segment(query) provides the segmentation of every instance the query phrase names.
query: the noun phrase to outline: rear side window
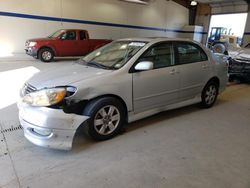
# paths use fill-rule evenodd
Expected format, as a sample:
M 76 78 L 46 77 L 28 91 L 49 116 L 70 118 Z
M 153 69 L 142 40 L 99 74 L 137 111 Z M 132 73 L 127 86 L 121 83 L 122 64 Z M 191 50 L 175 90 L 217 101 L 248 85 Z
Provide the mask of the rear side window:
M 178 42 L 175 44 L 176 56 L 178 64 L 185 64 L 198 62 L 207 61 L 208 59 L 207 54 L 203 51 L 204 50 L 197 45 L 192 43 L 185 42 L 187 43 L 180 42 Z
M 80 31 L 80 40 L 85 40 L 86 38 L 85 32 L 84 31 Z
M 154 69 L 162 68 L 164 67 L 168 67 L 174 65 L 173 56 L 173 52 L 172 43 L 161 43 L 151 47 L 139 58 L 139 62 L 144 61 L 149 61 L 153 62 L 154 66 Z

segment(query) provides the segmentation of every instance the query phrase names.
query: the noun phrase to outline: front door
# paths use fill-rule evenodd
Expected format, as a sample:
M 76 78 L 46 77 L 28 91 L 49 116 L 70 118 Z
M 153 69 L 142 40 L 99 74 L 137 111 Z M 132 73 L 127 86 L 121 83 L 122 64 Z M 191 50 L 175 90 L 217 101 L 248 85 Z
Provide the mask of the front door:
M 137 113 L 149 110 L 155 108 L 159 108 L 174 103 L 178 101 L 179 89 L 179 68 L 175 64 L 174 57 L 174 53 L 173 46 L 171 42 L 165 42 L 156 44 L 151 47 L 137 60 L 136 64 L 143 61 L 149 61 L 153 62 L 154 66 L 152 70 L 136 72 L 133 73 L 133 96 L 134 112 Z
M 77 40 L 77 36 L 76 31 L 72 31 L 67 31 L 63 34 L 61 36 L 61 40 L 56 44 L 58 44 L 57 48 L 59 56 L 74 56 L 78 55 L 78 49 Z

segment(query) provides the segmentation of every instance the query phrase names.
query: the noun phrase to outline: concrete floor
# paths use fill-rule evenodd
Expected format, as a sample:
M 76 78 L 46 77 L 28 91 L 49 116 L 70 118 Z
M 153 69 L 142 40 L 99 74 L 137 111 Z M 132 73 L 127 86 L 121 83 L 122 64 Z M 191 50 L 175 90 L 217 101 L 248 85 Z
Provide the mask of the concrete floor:
M 123 188 L 216 188 L 250 188 L 250 85 L 240 84 L 231 84 L 223 94 L 219 96 L 218 101 L 212 109 L 201 109 L 195 105 L 171 111 L 165 112 L 131 124 L 127 127 L 125 132 L 111 140 L 103 142 L 95 142 L 86 138 L 80 133 L 76 137 L 73 149 L 67 152 L 47 149 L 34 146 L 25 139 L 19 126 L 15 101 L 7 100 L 10 95 L 5 92 L 11 90 L 15 100 L 21 83 L 36 70 L 43 70 L 49 67 L 56 68 L 59 64 L 68 62 L 60 61 L 49 64 L 41 63 L 31 58 L 27 57 L 18 61 L 14 58 L 0 60 L 0 82 L 1 86 L 0 113 L 0 188 L 24 187 L 28 188 L 61 187 L 108 188 L 106 187 Z

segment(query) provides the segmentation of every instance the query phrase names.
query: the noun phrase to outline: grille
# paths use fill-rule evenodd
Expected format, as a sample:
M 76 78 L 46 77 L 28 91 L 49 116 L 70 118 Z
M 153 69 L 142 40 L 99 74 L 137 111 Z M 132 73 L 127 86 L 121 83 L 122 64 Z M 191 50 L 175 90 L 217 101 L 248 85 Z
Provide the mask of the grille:
M 23 96 L 36 91 L 37 89 L 33 86 L 27 83 L 26 83 L 23 88 L 22 93 Z

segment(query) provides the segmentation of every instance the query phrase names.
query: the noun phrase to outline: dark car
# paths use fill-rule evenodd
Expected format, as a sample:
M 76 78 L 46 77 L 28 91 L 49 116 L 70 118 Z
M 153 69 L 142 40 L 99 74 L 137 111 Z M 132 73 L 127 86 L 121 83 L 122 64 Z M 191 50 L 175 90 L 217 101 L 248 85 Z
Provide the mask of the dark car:
M 241 59 L 230 59 L 229 62 L 229 79 L 230 81 L 237 80 L 243 82 L 250 82 L 250 61 L 248 61 Z
M 244 47 L 246 48 L 240 48 L 242 49 L 238 51 L 236 55 L 229 59 L 229 79 L 230 81 L 237 80 L 243 82 L 250 82 L 250 42 L 249 44 Z

